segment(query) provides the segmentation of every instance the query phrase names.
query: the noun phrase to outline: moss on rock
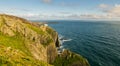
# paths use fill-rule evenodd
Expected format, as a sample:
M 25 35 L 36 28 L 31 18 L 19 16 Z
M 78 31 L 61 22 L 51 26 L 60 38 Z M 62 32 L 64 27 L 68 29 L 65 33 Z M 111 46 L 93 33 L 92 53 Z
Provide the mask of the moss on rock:
M 87 60 L 81 56 L 72 52 L 69 51 L 69 50 L 65 50 L 59 55 L 58 56 L 54 62 L 53 65 L 58 66 L 90 66 Z

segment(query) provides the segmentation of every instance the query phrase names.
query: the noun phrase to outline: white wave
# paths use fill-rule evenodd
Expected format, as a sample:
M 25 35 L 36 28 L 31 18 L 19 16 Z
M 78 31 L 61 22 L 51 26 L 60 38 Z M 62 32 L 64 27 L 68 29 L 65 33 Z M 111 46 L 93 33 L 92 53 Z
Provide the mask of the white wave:
M 64 36 L 63 35 L 59 35 L 59 39 L 62 39 Z
M 62 53 L 64 51 L 64 47 L 63 43 L 66 42 L 71 41 L 73 39 L 69 39 L 63 36 L 64 35 L 59 35 L 60 45 L 61 46 L 57 48 L 58 50 L 58 54 Z
M 59 35 L 60 44 L 62 45 L 64 42 L 71 41 L 73 39 L 69 39 L 63 36 L 64 35 Z
M 60 49 L 63 49 L 65 47 L 62 45 L 61 44 Z
M 63 40 L 64 42 L 67 41 L 71 41 L 73 39 L 66 39 L 68 40 Z

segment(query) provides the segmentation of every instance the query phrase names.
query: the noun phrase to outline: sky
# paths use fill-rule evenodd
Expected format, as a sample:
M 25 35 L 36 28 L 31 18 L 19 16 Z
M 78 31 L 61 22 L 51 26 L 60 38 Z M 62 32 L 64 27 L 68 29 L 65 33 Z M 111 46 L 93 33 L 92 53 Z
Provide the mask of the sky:
M 3 14 L 8 14 L 17 16 L 25 18 L 31 20 L 120 20 L 120 0 L 0 0 L 0 13 Z

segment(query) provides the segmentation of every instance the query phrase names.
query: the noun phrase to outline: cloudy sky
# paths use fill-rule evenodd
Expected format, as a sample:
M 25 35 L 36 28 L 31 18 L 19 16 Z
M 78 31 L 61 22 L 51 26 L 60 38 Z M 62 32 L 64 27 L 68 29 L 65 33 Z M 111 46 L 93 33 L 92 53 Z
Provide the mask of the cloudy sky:
M 67 20 L 65 19 L 70 20 L 70 19 L 73 20 L 120 20 L 120 0 L 0 0 L 0 13 L 9 14 L 13 15 L 18 16 L 32 20 L 57 20 L 55 19 L 62 20 Z

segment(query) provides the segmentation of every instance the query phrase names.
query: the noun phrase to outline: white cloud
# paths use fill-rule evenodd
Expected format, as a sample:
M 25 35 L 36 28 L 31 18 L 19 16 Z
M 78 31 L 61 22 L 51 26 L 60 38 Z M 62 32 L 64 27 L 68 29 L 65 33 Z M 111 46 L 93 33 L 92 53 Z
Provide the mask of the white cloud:
M 80 3 L 71 3 L 67 2 L 67 3 L 63 1 L 63 2 L 60 3 L 61 6 L 70 7 L 75 7 L 73 8 L 78 7 L 80 6 Z
M 99 15 L 97 14 L 85 14 L 81 15 L 81 18 L 86 19 L 111 19 L 112 17 L 110 15 L 104 14 Z
M 42 13 L 38 13 L 30 12 L 31 11 L 27 12 L 29 10 L 24 10 L 28 13 L 20 13 L 12 12 L 15 10 L 21 10 L 25 11 L 22 9 L 14 9 L 13 11 L 10 11 L 5 13 L 9 14 L 21 17 L 32 20 L 35 19 L 33 20 L 37 19 L 36 20 L 43 19 L 47 20 L 45 19 L 52 19 L 50 20 L 54 19 L 52 20 L 57 19 L 98 19 L 96 20 L 102 19 L 106 19 L 107 21 L 107 19 L 111 20 L 115 19 L 113 20 L 120 19 L 120 5 L 109 6 L 104 4 L 104 6 L 102 3 L 101 8 L 103 8 L 103 10 L 98 10 L 102 12 L 101 14 L 96 14 L 92 13 L 91 15 L 91 13 L 85 14 L 83 12 L 83 14 L 68 12 L 60 12 L 51 14 L 49 13 L 44 13 L 46 12 Z M 105 7 L 106 11 L 104 9 Z
M 120 5 L 115 5 L 112 9 L 108 10 L 107 13 L 113 15 L 120 15 Z
M 52 0 L 42 0 L 42 2 L 47 3 L 47 4 L 52 2 Z
M 104 9 L 102 8 L 108 8 L 110 6 L 106 4 L 101 4 L 97 7 Z
M 120 19 L 120 5 L 113 5 L 115 6 L 104 4 L 100 4 L 98 7 L 102 10 L 98 10 L 102 12 L 101 14 L 89 14 L 91 13 L 87 14 L 84 14 L 80 15 L 80 18 L 85 19 L 104 19 L 108 20 L 106 19 L 111 20 L 116 20 Z

